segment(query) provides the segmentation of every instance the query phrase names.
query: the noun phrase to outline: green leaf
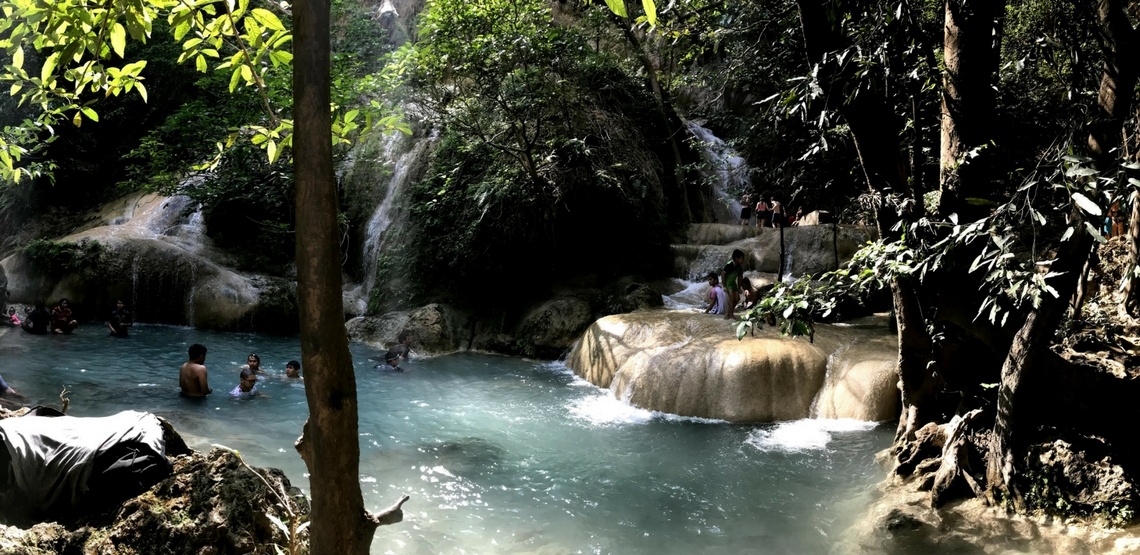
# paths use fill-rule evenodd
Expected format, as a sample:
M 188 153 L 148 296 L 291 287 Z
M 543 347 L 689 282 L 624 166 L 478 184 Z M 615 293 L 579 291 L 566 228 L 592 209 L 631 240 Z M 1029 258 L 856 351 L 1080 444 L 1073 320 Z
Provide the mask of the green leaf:
M 240 68 L 241 75 L 243 79 L 247 82 L 253 82 L 253 74 L 251 68 L 247 65 L 243 64 Z
M 232 73 L 229 84 L 229 89 L 230 93 L 235 92 L 240 82 L 241 76 L 241 72 L 240 67 L 239 69 L 235 69 Z
M 625 5 L 624 0 L 605 0 L 607 5 L 613 13 L 619 16 L 624 18 L 628 16 Z
M 48 57 L 45 61 L 41 69 L 41 80 L 44 84 L 48 83 L 53 73 L 59 58 L 59 53 L 55 53 Z
M 1072 198 L 1075 204 L 1086 212 L 1094 216 L 1100 216 L 1103 214 L 1101 209 L 1098 205 L 1083 194 L 1079 192 L 1072 193 Z
M 21 68 L 23 64 L 24 58 L 24 52 L 22 47 L 18 47 L 13 55 L 12 60 L 12 65 L 16 68 Z
M 270 164 L 274 163 L 277 161 L 280 151 L 278 150 L 276 142 L 270 139 L 267 144 L 267 151 Z
M 205 57 L 199 54 L 196 58 L 196 69 L 200 72 L 206 72 L 208 68 L 207 67 L 207 63 Z
M 96 122 L 100 121 L 98 115 L 95 110 L 89 107 L 81 107 L 80 111 L 91 120 Z
M 135 85 L 141 98 L 142 98 L 144 102 L 148 102 L 148 96 L 147 91 L 145 87 L 142 82 L 135 81 Z
M 646 15 L 647 20 L 651 26 L 657 26 L 657 16 L 655 2 L 652 0 L 642 0 L 642 5 Z
M 262 8 L 254 8 L 250 13 L 255 20 L 263 26 L 276 31 L 284 31 L 285 27 L 277 17 L 271 12 Z
M 110 38 L 112 47 L 115 53 L 121 58 L 125 57 L 126 39 L 126 30 L 120 23 L 116 22 L 111 29 L 111 34 Z

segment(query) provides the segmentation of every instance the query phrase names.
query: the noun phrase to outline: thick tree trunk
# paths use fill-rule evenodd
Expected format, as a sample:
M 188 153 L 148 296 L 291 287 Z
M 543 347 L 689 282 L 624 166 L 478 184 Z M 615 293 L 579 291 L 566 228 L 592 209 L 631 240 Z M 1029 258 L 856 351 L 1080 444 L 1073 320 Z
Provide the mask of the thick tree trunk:
M 1097 9 L 1104 40 L 1105 65 L 1098 93 L 1099 118 L 1090 125 L 1088 144 L 1093 155 L 1103 170 L 1110 167 L 1113 161 L 1123 158 L 1123 152 L 1113 152 L 1123 146 L 1124 125 L 1135 102 L 1134 94 L 1140 70 L 1140 62 L 1135 53 L 1140 44 L 1140 32 L 1132 26 L 1125 11 L 1125 0 L 1098 0 Z M 1130 225 L 1128 235 L 1130 267 L 1135 268 L 1140 259 L 1140 231 L 1136 228 L 1140 220 L 1140 194 L 1134 191 L 1130 196 Z M 1136 287 L 1130 271 L 1126 276 L 1124 309 L 1134 317 L 1140 316 L 1140 287 Z
M 331 149 L 330 97 L 329 0 L 299 0 L 293 4 L 295 48 L 294 69 L 295 161 L 298 292 L 302 355 L 309 415 L 297 447 L 311 475 L 312 504 L 309 551 L 314 555 L 331 554 L 367 555 L 378 521 L 365 511 L 359 480 L 359 447 L 356 384 L 341 307 L 341 279 L 337 221 L 338 203 Z
M 1021 436 L 1029 423 L 1019 420 L 1018 406 L 1023 405 L 1024 386 L 1027 376 L 1039 358 L 1047 353 L 1046 349 L 1075 291 L 1080 274 L 1095 241 L 1079 221 L 1073 224 L 1078 230 L 1062 248 L 1050 270 L 1059 274 L 1047 282 L 1057 291 L 1057 296 L 1044 295 L 1039 307 L 1031 313 L 1016 335 L 1001 372 L 1001 379 L 991 447 L 987 464 L 987 485 L 992 503 L 1003 495 L 1014 503 L 1018 510 L 1025 509 L 1013 480 L 1018 474 L 1018 456 L 1023 443 Z
M 841 90 L 831 90 L 827 95 L 829 107 L 838 111 L 849 125 L 868 187 L 872 194 L 882 197 L 892 194 L 903 195 L 916 202 L 908 185 L 906 173 L 907 160 L 900 148 L 899 139 L 903 123 L 883 97 L 872 89 L 863 89 L 854 94 Z M 899 335 L 899 366 L 903 412 L 899 427 L 900 437 L 906 437 L 930 420 L 929 401 L 936 389 L 936 381 L 929 367 L 931 341 L 926 329 L 917 292 L 909 278 L 897 278 L 891 284 Z M 840 50 L 849 46 L 848 40 L 837 31 L 838 22 L 828 16 L 833 13 L 831 3 L 819 0 L 798 0 L 802 29 L 810 63 L 820 63 L 826 53 Z M 840 89 L 853 81 L 853 77 L 833 62 L 821 63 L 818 74 L 825 88 Z M 898 238 L 898 233 L 890 230 L 900 217 L 885 202 L 875 214 L 880 235 L 883 239 Z
M 945 69 L 941 102 L 941 136 L 940 183 L 942 194 L 939 210 L 943 213 L 959 212 L 964 208 L 963 199 L 981 194 L 979 174 L 986 170 L 977 159 L 967 160 L 966 155 L 970 150 L 981 147 L 989 140 L 994 106 L 993 83 L 997 68 L 998 57 L 994 55 L 997 16 L 1004 11 L 1004 1 L 945 0 L 944 42 L 943 47 Z

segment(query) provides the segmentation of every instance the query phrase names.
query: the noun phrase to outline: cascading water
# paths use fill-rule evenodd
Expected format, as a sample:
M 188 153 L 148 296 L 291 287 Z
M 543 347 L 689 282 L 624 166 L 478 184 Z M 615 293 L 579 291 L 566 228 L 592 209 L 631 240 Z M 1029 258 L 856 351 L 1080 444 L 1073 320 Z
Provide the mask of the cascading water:
M 385 190 L 382 199 L 375 209 L 366 227 L 366 236 L 363 246 L 364 287 L 363 294 L 365 299 L 375 285 L 377 268 L 387 232 L 393 221 L 393 210 L 397 201 L 405 192 L 418 173 L 435 138 L 435 134 L 421 138 L 412 138 L 397 131 L 385 137 L 381 154 L 384 167 L 391 167 L 391 172 L 384 182 L 377 185 Z
M 699 141 L 702 160 L 704 161 L 703 177 L 711 186 L 712 200 L 709 204 L 709 219 L 719 223 L 738 223 L 741 207 L 734 195 L 750 188 L 751 169 L 745 161 L 721 139 L 713 134 L 710 130 L 693 121 L 688 121 L 686 125 L 689 131 Z

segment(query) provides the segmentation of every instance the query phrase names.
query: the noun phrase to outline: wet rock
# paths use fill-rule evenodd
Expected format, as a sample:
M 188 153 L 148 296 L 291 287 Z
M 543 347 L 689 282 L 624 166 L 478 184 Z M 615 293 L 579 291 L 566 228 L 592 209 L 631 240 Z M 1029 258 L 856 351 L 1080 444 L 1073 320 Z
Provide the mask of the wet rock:
M 652 284 L 643 282 L 631 277 L 624 277 L 606 287 L 602 292 L 598 317 L 607 315 L 624 313 L 653 308 L 663 307 L 662 291 Z
M 587 300 L 574 297 L 562 297 L 545 302 L 530 311 L 522 318 L 514 335 L 524 356 L 553 359 L 562 357 L 579 336 L 593 322 L 593 309 Z
M 720 317 L 690 312 L 651 310 L 604 317 L 593 323 L 567 357 L 567 364 L 581 377 L 640 407 L 675 414 L 744 422 L 800 419 L 812 416 L 812 404 L 827 380 L 829 356 L 849 344 L 889 335 L 885 328 L 818 326 L 814 344 L 802 338 L 781 338 L 776 330 L 766 327 L 740 341 L 735 338 L 733 324 Z M 883 406 L 864 407 L 856 403 L 832 403 L 834 418 L 851 418 L 866 414 L 897 413 L 897 391 L 892 380 L 886 386 L 891 392 L 867 391 L 864 400 Z M 888 352 L 898 351 L 889 340 L 881 345 Z
M 1030 508 L 1050 514 L 1062 511 L 1068 514 L 1085 515 L 1116 525 L 1126 524 L 1135 520 L 1140 504 L 1140 491 L 1135 478 L 1113 455 L 1114 450 L 1098 437 L 1068 437 L 1032 444 L 1029 449 L 1030 469 L 1023 477 L 1026 501 Z
M 90 221 L 90 227 L 56 240 L 61 243 L 80 244 L 93 241 L 102 247 L 102 253 L 86 267 L 46 268 L 19 252 L 0 261 L 14 301 L 32 304 L 36 299 L 55 300 L 66 296 L 81 319 L 100 317 L 118 299 L 126 300 L 137 321 L 186 325 L 228 331 L 292 332 L 297 329 L 295 286 L 291 281 L 267 276 L 239 273 L 230 268 L 224 255 L 213 249 L 192 209 L 188 197 L 145 194 L 132 196 L 108 204 Z
M 346 327 L 350 338 L 373 346 L 379 349 L 386 349 L 397 342 L 398 336 L 402 333 L 407 333 L 412 339 L 412 349 L 414 353 L 432 356 L 451 353 L 468 349 L 471 321 L 470 315 L 449 305 L 433 303 L 413 310 L 391 312 L 378 316 L 357 317 L 348 321 Z

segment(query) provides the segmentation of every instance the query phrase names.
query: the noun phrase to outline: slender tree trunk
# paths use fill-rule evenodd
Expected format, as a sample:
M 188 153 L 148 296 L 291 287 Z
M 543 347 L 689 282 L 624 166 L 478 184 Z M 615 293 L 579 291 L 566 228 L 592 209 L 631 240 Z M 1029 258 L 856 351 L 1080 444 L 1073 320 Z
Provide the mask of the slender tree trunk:
M 982 146 L 989 140 L 994 106 L 993 79 L 996 73 L 998 56 L 994 56 L 996 16 L 1004 11 L 1005 1 L 944 0 L 945 14 L 943 56 L 945 69 L 941 102 L 941 136 L 940 181 L 942 194 L 939 210 L 943 213 L 960 212 L 964 207 L 963 198 L 981 195 L 979 174 L 986 170 L 978 159 L 966 160 L 967 152 Z
M 878 196 L 893 194 L 906 196 L 917 203 L 906 177 L 907 158 L 900 149 L 899 138 L 903 123 L 883 97 L 872 89 L 864 89 L 851 96 L 841 88 L 854 80 L 833 62 L 821 63 L 826 53 L 841 50 L 849 45 L 849 41 L 837 31 L 838 22 L 829 17 L 834 6 L 829 2 L 818 0 L 797 0 L 809 63 L 820 63 L 818 74 L 825 87 L 833 89 L 826 95 L 830 108 L 838 110 L 850 127 L 866 182 L 871 193 Z M 908 278 L 895 278 L 891 284 L 899 335 L 899 370 L 902 389 L 903 416 L 900 420 L 899 433 L 904 437 L 930 420 L 931 400 L 938 384 L 928 363 L 931 357 L 931 341 L 926 329 L 919 298 L 913 282 Z M 898 232 L 890 231 L 899 218 L 893 207 L 885 204 L 875 212 L 879 233 L 883 239 L 899 238 Z
M 1031 313 L 1016 335 L 1001 371 L 1001 380 L 991 447 L 987 464 L 987 482 L 991 501 L 996 501 L 999 492 L 1007 494 L 1019 511 L 1025 508 L 1014 482 L 1018 472 L 1018 457 L 1023 445 L 1022 434 L 1030 423 L 1019 420 L 1018 406 L 1022 405 L 1022 395 L 1027 374 L 1045 351 L 1075 291 L 1080 274 L 1094 243 L 1093 238 L 1078 221 L 1073 224 L 1078 230 L 1062 248 L 1050 270 L 1059 274 L 1047 282 L 1057 290 L 1058 296 L 1044 295 L 1039 307 Z
M 294 65 L 294 166 L 296 187 L 298 295 L 302 353 L 309 418 L 296 445 L 310 473 L 312 506 L 309 549 L 313 555 L 331 554 L 368 555 L 375 528 L 381 523 L 365 511 L 359 480 L 359 450 L 356 382 L 341 307 L 341 280 L 337 222 L 338 204 L 331 150 L 329 12 L 329 0 L 299 0 L 293 3 L 295 52 Z

